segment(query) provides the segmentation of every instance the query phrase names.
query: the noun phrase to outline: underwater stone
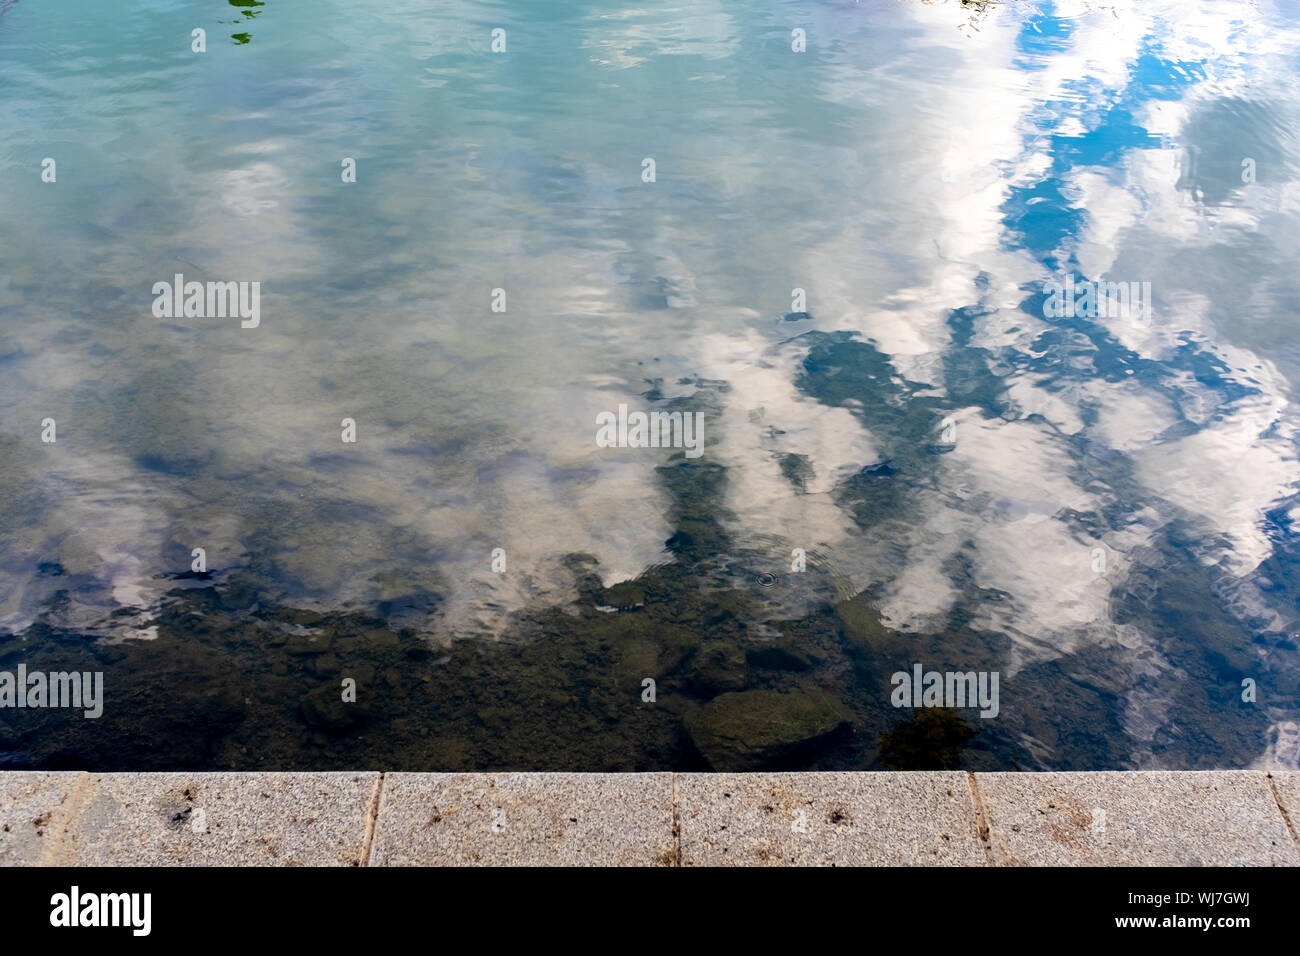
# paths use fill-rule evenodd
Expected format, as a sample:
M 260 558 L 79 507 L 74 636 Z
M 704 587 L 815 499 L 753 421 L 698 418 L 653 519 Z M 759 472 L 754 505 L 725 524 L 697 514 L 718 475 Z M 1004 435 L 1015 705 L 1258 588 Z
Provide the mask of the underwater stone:
M 301 717 L 308 726 L 335 731 L 343 730 L 362 720 L 367 715 L 360 702 L 343 702 L 339 683 L 333 682 L 318 688 L 302 699 L 300 706 Z
M 602 603 L 606 606 L 612 607 L 622 610 L 629 610 L 641 607 L 645 604 L 646 596 L 644 588 L 630 582 L 622 582 L 604 590 Z
M 688 679 L 692 689 L 703 696 L 710 697 L 729 691 L 744 690 L 747 678 L 745 653 L 731 642 L 711 642 L 700 648 L 695 654 Z
M 807 760 L 851 720 L 851 712 L 837 699 L 822 691 L 788 693 L 765 690 L 724 693 L 685 717 L 685 727 L 694 746 L 716 771 L 756 770 Z

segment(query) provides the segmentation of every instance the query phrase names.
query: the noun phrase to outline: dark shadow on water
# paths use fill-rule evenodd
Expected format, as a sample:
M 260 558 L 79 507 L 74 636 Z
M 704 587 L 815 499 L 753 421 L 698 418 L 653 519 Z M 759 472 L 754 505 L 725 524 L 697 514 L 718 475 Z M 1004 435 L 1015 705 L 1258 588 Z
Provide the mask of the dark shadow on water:
M 886 767 L 893 770 L 951 770 L 960 768 L 962 751 L 976 733 L 956 711 L 947 709 L 919 710 L 912 720 L 904 722 L 891 731 L 881 734 L 881 758 Z

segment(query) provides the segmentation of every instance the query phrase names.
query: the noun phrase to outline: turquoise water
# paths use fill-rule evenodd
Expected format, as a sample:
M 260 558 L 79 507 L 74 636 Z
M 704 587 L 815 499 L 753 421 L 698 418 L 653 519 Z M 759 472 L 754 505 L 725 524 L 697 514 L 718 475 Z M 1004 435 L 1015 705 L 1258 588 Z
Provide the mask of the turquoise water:
M 0 669 L 33 659 L 106 670 L 103 722 L 0 710 L 0 753 L 19 765 L 147 764 L 132 742 L 150 727 L 157 759 L 170 765 L 374 765 L 459 768 L 646 769 L 700 760 L 694 715 L 725 693 L 828 694 L 849 710 L 838 742 L 773 758 L 787 766 L 866 767 L 897 760 L 880 737 L 919 713 L 891 704 L 891 674 L 923 668 L 999 673 L 999 716 L 959 713 L 974 735 L 955 760 L 965 767 L 1300 766 L 1296 414 L 1298 273 L 1300 8 L 1292 3 L 801 3 L 600 5 L 579 3 L 15 2 L 0 4 L 0 628 Z M 704 452 L 599 445 L 596 417 L 620 407 L 703 415 Z M 155 315 L 155 283 L 259 282 L 257 327 L 229 318 Z M 1146 312 L 1060 316 L 1044 302 L 1067 279 L 1149 289 Z M 366 718 L 321 714 L 346 676 L 358 679 Z M 659 700 L 641 700 L 642 678 L 659 681 Z

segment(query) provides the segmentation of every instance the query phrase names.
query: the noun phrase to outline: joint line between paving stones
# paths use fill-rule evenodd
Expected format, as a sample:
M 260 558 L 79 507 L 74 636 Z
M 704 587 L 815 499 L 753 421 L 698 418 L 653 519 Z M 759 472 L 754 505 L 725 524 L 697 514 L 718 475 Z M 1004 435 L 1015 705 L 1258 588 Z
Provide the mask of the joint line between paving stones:
M 374 837 L 380 812 L 386 773 L 382 770 L 378 775 L 368 809 L 365 832 L 358 865 L 362 867 L 369 867 Z
M 682 856 L 679 809 L 679 799 L 678 774 L 674 772 L 671 776 L 671 817 L 673 841 L 673 867 L 682 867 Z
M 986 864 L 990 866 L 995 865 L 991 839 L 991 828 L 987 810 L 976 776 L 973 772 L 967 770 L 966 774 L 968 787 L 977 834 L 984 852 Z
M 1270 772 L 1266 778 L 1270 791 L 1283 820 L 1290 839 L 1298 852 L 1300 852 L 1300 837 L 1277 788 L 1274 776 Z
M 41 866 L 52 866 L 56 860 L 69 826 L 79 813 L 83 792 L 91 784 L 92 773 L 82 772 L 79 777 L 66 806 L 61 813 L 56 827 L 52 829 L 53 838 L 50 842 L 41 860 Z

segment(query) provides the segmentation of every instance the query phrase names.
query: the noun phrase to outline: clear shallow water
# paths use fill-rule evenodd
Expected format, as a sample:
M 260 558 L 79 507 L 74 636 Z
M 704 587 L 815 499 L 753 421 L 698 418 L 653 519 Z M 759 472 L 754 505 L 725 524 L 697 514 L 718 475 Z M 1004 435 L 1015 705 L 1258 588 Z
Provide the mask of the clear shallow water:
M 1010 4 L 980 12 L 911 2 L 652 6 L 622 10 L 572 3 L 133 5 L 19 1 L 0 12 L 0 619 L 6 656 L 106 653 L 107 685 L 148 693 L 161 728 L 177 713 L 220 713 L 191 764 L 353 764 L 389 745 L 387 764 L 572 769 L 677 765 L 692 758 L 679 726 L 721 691 L 827 692 L 852 709 L 852 740 L 790 765 L 877 766 L 880 734 L 915 714 L 890 707 L 890 674 L 913 667 L 1000 672 L 1001 715 L 981 722 L 962 765 L 1012 767 L 1235 766 L 1300 764 L 1295 411 L 1299 148 L 1296 137 L 1300 9 L 1273 3 Z M 694 462 L 665 449 L 598 448 L 595 417 L 620 406 L 703 411 L 707 450 Z M 136 761 L 124 739 L 152 720 L 121 705 L 119 722 L 38 731 L 3 713 L 11 761 L 54 764 L 98 749 Z M 260 281 L 262 323 L 154 317 L 152 286 L 180 272 L 188 279 Z M 1042 287 L 1065 276 L 1151 284 L 1150 317 L 1046 317 Z M 376 706 L 362 725 L 326 720 L 300 702 L 353 666 L 371 667 Z M 337 643 L 376 629 L 403 636 L 399 661 Z M 322 633 L 331 650 L 297 655 L 264 636 Z M 316 736 L 283 752 L 259 741 L 259 728 L 279 727 L 287 749 L 304 721 Z M 664 684 L 657 716 L 644 717 L 640 678 Z M 193 547 L 205 548 L 210 577 L 185 576 Z M 771 666 L 771 647 L 809 656 L 799 667 Z M 596 714 L 603 723 L 579 743 L 565 729 Z M 340 442 L 342 418 L 357 420 L 358 443 Z M 342 158 L 357 159 L 357 183 L 340 181 Z M 207 53 L 190 52 L 193 28 L 207 29 Z M 490 51 L 492 28 L 507 29 L 507 52 Z M 42 419 L 57 420 L 57 443 L 40 442 Z M 791 52 L 792 28 L 807 30 L 808 52 Z M 807 571 L 791 574 L 791 549 L 807 551 Z M 57 182 L 40 182 L 43 158 L 57 160 Z M 641 576 L 631 592 L 598 590 Z

